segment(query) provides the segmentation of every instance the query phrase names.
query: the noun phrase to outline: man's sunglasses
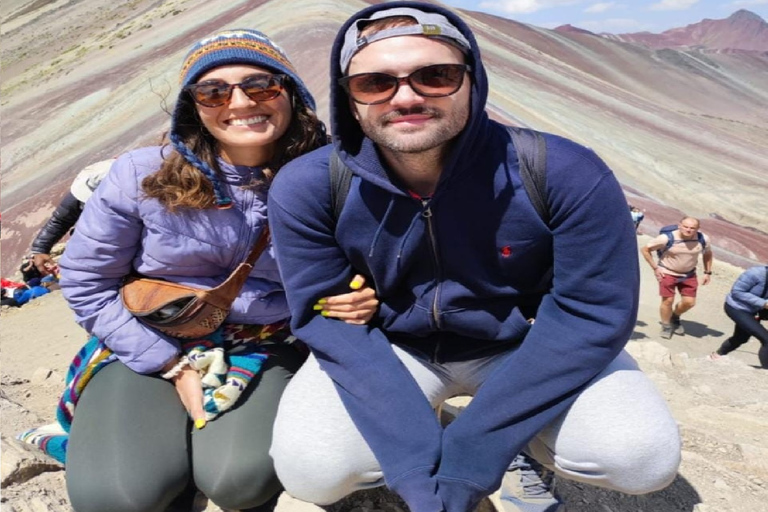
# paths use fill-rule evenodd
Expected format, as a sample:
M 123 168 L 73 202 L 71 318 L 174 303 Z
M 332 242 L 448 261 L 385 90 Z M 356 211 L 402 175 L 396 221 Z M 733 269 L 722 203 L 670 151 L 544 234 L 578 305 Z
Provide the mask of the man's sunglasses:
M 461 88 L 465 73 L 471 70 L 470 66 L 465 64 L 437 64 L 420 68 L 405 77 L 398 77 L 383 73 L 361 73 L 341 78 L 338 82 L 356 103 L 368 105 L 380 104 L 390 100 L 396 95 L 402 83 L 407 83 L 414 92 L 425 97 L 442 97 L 449 96 L 455 93 Z
M 195 102 L 206 107 L 218 107 L 229 103 L 235 87 L 239 87 L 253 102 L 264 102 L 277 98 L 283 90 L 287 75 L 279 74 L 258 74 L 247 77 L 241 83 L 230 84 L 220 80 L 210 80 L 186 86 L 184 89 L 189 92 Z

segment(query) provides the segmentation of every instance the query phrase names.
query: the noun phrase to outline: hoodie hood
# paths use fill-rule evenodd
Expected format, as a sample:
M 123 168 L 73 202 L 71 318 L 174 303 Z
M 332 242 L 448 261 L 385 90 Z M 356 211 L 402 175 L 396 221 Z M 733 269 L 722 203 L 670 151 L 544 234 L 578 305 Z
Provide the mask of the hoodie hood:
M 451 11 L 435 5 L 418 2 L 387 2 L 366 8 L 353 15 L 340 29 L 332 47 L 331 72 L 331 123 L 334 145 L 342 160 L 353 172 L 366 180 L 394 193 L 403 194 L 402 190 L 391 182 L 372 141 L 365 136 L 353 114 L 348 95 L 337 81 L 345 75 L 341 72 L 342 51 L 348 29 L 359 20 L 373 17 L 379 11 L 401 8 L 413 8 L 424 12 L 442 14 L 469 42 L 470 48 L 465 61 L 471 66 L 471 111 L 466 127 L 453 142 L 434 197 L 454 178 L 459 169 L 471 169 L 469 163 L 476 158 L 478 146 L 489 121 L 485 109 L 488 92 L 487 76 L 474 35 L 464 21 Z

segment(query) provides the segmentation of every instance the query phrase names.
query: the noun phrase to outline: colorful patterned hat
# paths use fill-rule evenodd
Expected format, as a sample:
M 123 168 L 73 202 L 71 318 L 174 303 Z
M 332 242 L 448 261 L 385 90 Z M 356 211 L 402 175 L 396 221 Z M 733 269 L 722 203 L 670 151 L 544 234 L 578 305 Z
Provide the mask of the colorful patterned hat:
M 282 49 L 260 31 L 247 29 L 235 29 L 220 32 L 197 42 L 188 52 L 181 69 L 179 80 L 182 88 L 195 82 L 208 71 L 221 66 L 243 64 L 267 68 L 274 72 L 290 76 L 304 105 L 314 111 L 316 107 L 314 99 Z M 225 208 L 231 205 L 231 199 L 224 195 L 212 169 L 195 155 L 184 143 L 179 134 L 178 124 L 182 102 L 178 100 L 173 115 L 169 137 L 175 149 L 188 161 L 202 172 L 213 183 L 216 203 L 220 207 Z

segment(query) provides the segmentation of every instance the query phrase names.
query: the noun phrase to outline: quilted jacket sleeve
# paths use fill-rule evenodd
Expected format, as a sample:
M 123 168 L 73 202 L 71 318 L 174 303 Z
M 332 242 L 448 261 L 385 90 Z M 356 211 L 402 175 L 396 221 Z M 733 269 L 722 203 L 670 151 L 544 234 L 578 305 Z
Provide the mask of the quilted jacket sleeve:
M 176 340 L 144 326 L 123 307 L 119 294 L 119 288 L 122 278 L 131 272 L 132 261 L 141 248 L 143 224 L 138 211 L 138 199 L 139 190 L 136 166 L 129 152 L 117 160 L 107 176 L 86 204 L 75 231 L 60 262 L 62 291 L 74 312 L 78 323 L 87 331 L 105 342 L 123 363 L 138 373 L 152 373 L 158 371 L 180 351 Z

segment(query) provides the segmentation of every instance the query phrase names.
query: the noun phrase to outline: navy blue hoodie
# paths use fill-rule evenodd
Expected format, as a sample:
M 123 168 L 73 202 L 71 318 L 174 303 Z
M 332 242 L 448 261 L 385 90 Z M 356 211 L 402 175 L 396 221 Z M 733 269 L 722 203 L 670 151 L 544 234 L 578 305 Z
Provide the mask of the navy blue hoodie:
M 332 213 L 328 172 L 330 145 L 295 160 L 281 170 L 269 193 L 269 217 L 296 336 L 305 341 L 336 385 L 345 406 L 382 466 L 386 482 L 415 512 L 467 512 L 498 487 L 509 462 L 535 434 L 567 409 L 584 387 L 619 354 L 629 338 L 636 320 L 639 278 L 635 233 L 621 188 L 610 170 L 591 150 L 563 138 L 546 134 L 548 191 L 551 220 L 546 226 L 535 212 L 520 179 L 517 155 L 505 128 L 488 118 L 485 108 L 489 87 L 477 44 L 468 26 L 450 11 L 431 4 L 392 1 L 361 10 L 342 27 L 333 46 L 331 68 L 331 117 L 334 146 L 355 175 L 345 206 L 337 222 Z M 351 112 L 348 97 L 337 83 L 343 35 L 353 20 L 401 5 L 444 14 L 466 37 L 474 48 L 467 61 L 472 67 L 471 116 L 464 130 L 454 141 L 433 198 L 421 202 L 392 180 L 370 139 L 365 137 Z M 465 411 L 449 427 L 442 429 L 430 404 L 392 350 L 391 343 L 404 344 L 433 361 L 454 361 L 507 351 L 499 368 L 483 385 Z M 312 307 L 320 298 L 345 291 L 355 271 L 367 275 L 381 302 L 380 315 L 368 326 L 355 326 L 320 316 Z

